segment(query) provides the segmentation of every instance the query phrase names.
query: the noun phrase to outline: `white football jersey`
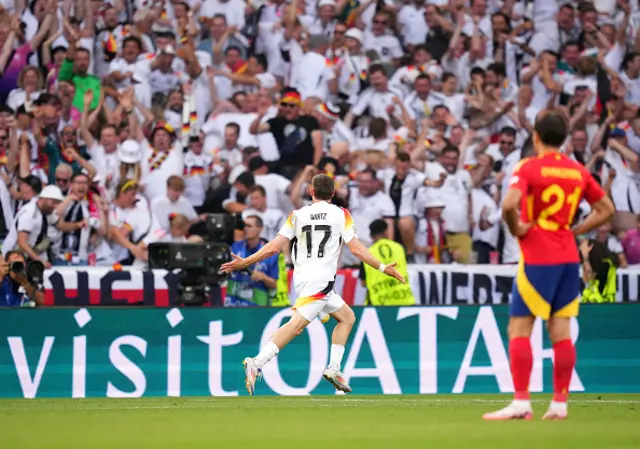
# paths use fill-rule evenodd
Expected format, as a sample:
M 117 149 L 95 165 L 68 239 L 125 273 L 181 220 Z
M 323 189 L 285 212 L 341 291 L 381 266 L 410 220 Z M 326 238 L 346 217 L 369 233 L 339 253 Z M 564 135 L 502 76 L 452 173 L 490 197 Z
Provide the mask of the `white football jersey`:
M 296 286 L 309 281 L 325 281 L 330 282 L 335 280 L 342 243 L 349 243 L 356 235 L 355 227 L 349 211 L 324 201 L 318 201 L 295 211 L 291 213 L 279 233 L 292 241 L 292 249 L 291 256 L 294 266 L 293 282 Z

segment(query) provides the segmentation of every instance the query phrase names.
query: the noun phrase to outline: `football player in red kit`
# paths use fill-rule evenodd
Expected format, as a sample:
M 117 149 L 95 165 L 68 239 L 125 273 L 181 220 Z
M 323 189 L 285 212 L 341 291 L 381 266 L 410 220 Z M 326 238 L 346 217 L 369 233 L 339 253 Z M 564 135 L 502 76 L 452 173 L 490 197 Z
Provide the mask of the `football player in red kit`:
M 522 256 L 513 287 L 508 334 L 510 362 L 515 392 L 514 400 L 506 408 L 483 415 L 488 420 L 531 419 L 533 415 L 529 395 L 529 384 L 533 361 L 530 338 L 536 317 L 547 321 L 550 338 L 553 344 L 554 358 L 553 374 L 554 388 L 553 400 L 543 419 L 565 419 L 567 415 L 567 399 L 571 376 L 576 362 L 576 353 L 570 335 L 570 318 L 578 316 L 580 287 L 579 267 L 580 261 L 575 236 L 587 233 L 609 220 L 614 214 L 614 205 L 586 168 L 558 151 L 567 137 L 568 127 L 566 118 L 557 112 L 545 110 L 539 113 L 535 122 L 533 139 L 536 156 L 523 160 L 513 173 L 509 188 L 503 203 L 503 217 L 512 234 L 518 238 Z M 572 228 L 575 214 L 583 198 L 592 206 L 592 212 L 584 221 Z

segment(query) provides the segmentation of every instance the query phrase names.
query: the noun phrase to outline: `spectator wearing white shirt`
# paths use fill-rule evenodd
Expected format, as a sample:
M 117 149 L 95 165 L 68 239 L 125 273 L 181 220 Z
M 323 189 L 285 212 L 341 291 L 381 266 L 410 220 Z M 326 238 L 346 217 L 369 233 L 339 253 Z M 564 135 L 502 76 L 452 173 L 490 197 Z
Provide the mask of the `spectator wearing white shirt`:
M 354 221 L 355 226 L 359 233 L 358 237 L 365 246 L 369 246 L 373 243 L 369 231 L 369 226 L 375 219 L 383 219 L 387 222 L 388 228 L 388 237 L 393 241 L 394 233 L 394 227 L 395 207 L 389 195 L 380 190 L 380 185 L 375 172 L 371 169 L 365 169 L 358 174 L 357 181 L 357 187 L 351 187 L 349 190 L 349 204 L 348 208 Z M 349 250 L 345 248 L 342 254 L 344 266 L 359 266 L 358 260 L 353 256 Z
M 488 66 L 485 72 L 485 88 L 488 87 L 500 90 L 501 99 L 506 102 L 515 102 L 517 100 L 518 90 L 518 86 L 507 79 L 506 67 L 503 63 L 495 62 Z
M 366 50 L 373 50 L 377 52 L 379 59 L 382 63 L 391 63 L 398 64 L 404 53 L 401 45 L 396 35 L 387 33 L 390 23 L 390 16 L 386 11 L 380 10 L 375 14 L 371 31 L 365 31 L 364 36 L 364 45 Z
M 368 136 L 366 137 L 357 138 L 355 149 L 371 152 L 371 150 L 383 153 L 385 155 L 391 153 L 393 143 L 393 139 L 388 135 L 388 126 L 384 119 L 380 118 L 373 118 L 369 121 L 368 128 Z
M 437 106 L 445 103 L 445 99 L 439 94 L 432 91 L 431 79 L 425 74 L 420 74 L 415 80 L 414 89 L 416 90 L 404 100 L 405 109 L 411 119 L 410 128 L 418 131 L 418 125 L 426 118 L 430 117 L 433 111 Z
M 201 18 L 208 19 L 214 18 L 216 15 L 220 14 L 224 15 L 228 24 L 239 30 L 245 26 L 245 3 L 240 0 L 205 0 L 202 4 L 199 13 Z
M 116 189 L 116 196 L 112 203 L 110 218 L 110 232 L 109 236 L 114 260 L 124 265 L 131 265 L 135 259 L 144 260 L 145 254 L 143 238 L 161 228 L 156 217 L 146 205 L 139 201 L 137 195 L 139 185 L 135 180 L 122 179 Z
M 393 167 L 382 171 L 382 180 L 384 184 L 384 191 L 391 199 L 394 204 L 395 213 L 395 217 L 402 241 L 405 245 L 407 260 L 410 264 L 414 262 L 415 229 L 416 225 L 415 217 L 419 214 L 416 205 L 416 199 L 418 191 L 421 187 L 428 186 L 429 182 L 424 174 L 416 170 L 411 169 L 411 157 L 406 153 L 398 153 Z
M 175 141 L 176 136 L 172 127 L 165 123 L 161 122 L 157 124 L 152 133 L 150 142 L 145 141 L 143 144 L 143 156 L 142 177 L 145 181 L 145 195 L 150 202 L 157 196 L 163 196 L 166 191 L 166 183 L 169 177 L 173 175 L 182 175 L 184 168 L 184 156 L 180 142 Z
M 444 219 L 447 224 L 447 245 L 452 254 L 455 253 L 461 263 L 469 263 L 472 246 L 472 241 L 470 233 L 474 226 L 473 220 L 472 181 L 471 176 L 468 171 L 464 169 L 460 163 L 460 153 L 457 147 L 447 146 L 443 150 L 438 159 L 438 163 L 428 163 L 426 167 L 428 179 L 433 183 L 441 179 L 442 173 L 446 174 L 443 184 L 438 189 L 439 193 L 443 198 L 447 198 L 447 206 L 444 212 Z
M 324 35 L 312 35 L 309 39 L 308 50 L 302 57 L 299 62 L 292 67 L 293 73 L 290 85 L 298 90 L 303 101 L 313 98 L 317 103 L 327 98 L 329 94 L 337 94 L 338 90 L 338 83 L 335 72 L 338 68 L 333 67 L 327 61 L 326 54 L 330 44 L 330 39 Z
M 337 21 L 335 18 L 336 10 L 336 4 L 335 0 L 319 0 L 317 3 L 317 15 L 306 15 L 301 17 L 301 21 L 305 27 L 309 30 L 310 34 L 322 35 L 332 39 Z
M 243 73 L 234 73 L 226 70 L 214 69 L 215 76 L 221 76 L 229 79 L 232 83 L 232 89 L 233 93 L 240 92 L 248 93 L 257 91 L 262 88 L 267 89 L 273 89 L 278 85 L 275 76 L 271 73 L 267 72 L 267 61 L 263 55 L 253 55 L 248 61 Z
M 405 3 L 400 9 L 398 15 L 398 21 L 401 26 L 401 33 L 404 39 L 403 40 L 405 45 L 410 48 L 416 45 L 422 44 L 425 42 L 428 29 L 424 15 L 425 0 L 416 0 Z
M 152 93 L 161 93 L 166 95 L 177 88 L 183 83 L 189 80 L 184 72 L 175 70 L 173 64 L 176 54 L 174 47 L 170 45 L 166 45 L 150 64 L 150 72 L 148 82 L 151 89 Z
M 546 108 L 550 100 L 554 94 L 554 92 L 558 93 L 562 92 L 562 85 L 564 81 L 564 76 L 559 73 L 557 69 L 558 62 L 556 54 L 545 50 L 537 59 L 533 59 L 530 65 L 521 71 L 521 83 L 526 84 L 530 84 L 533 91 L 533 97 L 531 105 L 536 107 L 539 110 Z
M 238 143 L 240 134 L 240 126 L 236 123 L 232 122 L 225 125 L 224 132 L 223 142 L 220 147 L 209 150 L 213 156 L 214 160 L 216 164 L 226 161 L 231 169 L 242 163 L 242 154 L 241 149 Z
M 477 167 L 473 169 L 474 173 L 472 176 L 476 182 L 476 186 L 472 192 L 473 214 L 473 220 L 475 224 L 473 231 L 473 250 L 477 256 L 476 263 L 481 264 L 487 264 L 491 262 L 491 253 L 496 251 L 498 245 L 500 228 L 497 224 L 492 224 L 488 221 L 489 217 L 499 209 L 493 196 L 489 193 L 489 189 L 483 187 L 492 185 L 486 183 L 492 171 L 491 163 L 493 162 L 492 158 L 481 154 L 479 163 Z
M 6 104 L 14 110 L 14 111 L 27 102 L 30 103 L 36 100 L 41 95 L 44 84 L 42 73 L 35 66 L 26 66 L 20 73 L 18 79 L 18 88 L 12 90 L 9 93 Z
M 268 207 L 268 200 L 266 191 L 264 187 L 260 185 L 255 185 L 249 189 L 248 196 L 248 207 L 242 211 L 242 218 L 245 219 L 250 216 L 257 216 L 261 218 L 263 223 L 262 231 L 260 236 L 267 241 L 271 241 L 277 234 L 283 224 L 286 217 L 280 209 Z
M 441 90 L 440 95 L 444 104 L 448 109 L 450 113 L 459 123 L 463 121 L 467 102 L 464 93 L 460 93 L 458 90 L 458 81 L 456 76 L 450 72 L 445 72 L 442 76 Z
M 169 177 L 166 183 L 167 187 L 165 196 L 156 196 L 151 202 L 151 210 L 158 220 L 160 227 L 168 231 L 170 227 L 169 218 L 170 215 L 176 213 L 184 215 L 192 222 L 197 221 L 198 216 L 192 204 L 183 195 L 185 188 L 185 182 L 183 178 L 176 175 Z
M 415 248 L 416 252 L 415 261 L 419 263 L 438 264 L 445 264 L 451 262 L 451 255 L 448 251 L 446 240 L 446 224 L 442 216 L 444 210 L 447 206 L 447 202 L 435 189 L 431 189 L 425 198 L 423 206 L 424 210 L 420 215 L 416 226 L 415 241 Z
M 349 127 L 340 120 L 340 110 L 336 106 L 326 103 L 319 103 L 315 109 L 315 115 L 320 126 L 322 135 L 324 152 L 332 155 L 338 159 L 342 154 L 337 154 L 344 145 L 335 145 L 342 142 L 346 142 L 349 150 L 354 149 L 356 143 L 354 134 Z
M 32 260 L 41 261 L 47 269 L 52 267 L 47 254 L 48 247 L 47 238 L 47 231 L 49 226 L 54 226 L 58 225 L 58 219 L 54 212 L 56 208 L 64 198 L 58 186 L 46 186 L 40 193 L 22 208 L 15 217 L 8 234 L 2 245 L 2 254 L 4 255 L 9 251 L 17 248 Z
M 135 72 L 135 69 L 139 56 L 142 52 L 142 42 L 137 36 L 127 36 L 123 41 L 121 55 L 110 62 L 108 79 L 112 81 L 117 89 L 120 91 L 129 87 Z
M 215 162 L 214 157 L 211 153 L 203 151 L 204 145 L 204 138 L 201 132 L 200 135 L 191 137 L 189 143 L 189 149 L 184 157 L 184 168 L 183 177 L 185 184 L 184 196 L 194 207 L 198 213 L 201 209 L 205 200 L 206 194 L 210 187 L 212 178 L 224 171 L 223 165 Z
M 423 43 L 414 47 L 410 63 L 404 66 L 398 68 L 392 76 L 389 83 L 393 87 L 402 92 L 402 98 L 405 99 L 414 91 L 414 85 L 418 76 L 422 74 L 426 74 L 431 64 L 436 64 L 431 55 Z
M 108 218 L 102 206 L 102 202 L 98 195 L 94 194 L 89 195 L 89 177 L 83 173 L 77 173 L 72 178 L 70 189 L 70 193 L 64 201 L 57 207 L 56 214 L 60 219 L 58 227 L 63 231 L 60 240 L 53 245 L 54 265 L 59 266 L 82 266 L 88 263 L 89 244 L 91 233 L 96 232 L 103 236 L 108 235 Z
M 238 32 L 237 26 L 229 27 L 228 22 L 224 14 L 219 13 L 214 15 L 210 20 L 209 38 L 201 41 L 197 48 L 198 50 L 208 52 L 214 59 L 214 63 L 218 64 L 220 61 L 216 60 L 216 55 L 214 50 L 218 45 L 223 53 L 236 49 L 241 59 L 246 59 L 247 53 L 248 42 L 244 36 Z
M 371 87 L 362 92 L 357 101 L 346 115 L 344 122 L 350 127 L 353 123 L 355 118 L 364 114 L 368 108 L 368 116 L 382 118 L 389 123 L 390 115 L 398 117 L 401 116 L 403 109 L 399 101 L 403 94 L 396 89 L 389 86 L 389 80 L 383 66 L 379 64 L 373 64 L 369 70 L 369 80 Z M 394 99 L 399 100 L 394 103 Z
M 249 171 L 254 175 L 255 184 L 263 187 L 266 191 L 267 205 L 270 208 L 278 209 L 287 211 L 292 207 L 289 198 L 289 194 L 291 186 L 291 181 L 280 174 L 270 173 L 268 164 L 259 156 L 255 156 L 249 162 Z
M 343 54 L 338 81 L 338 85 L 341 96 L 346 97 L 349 104 L 354 104 L 358 99 L 360 93 L 366 89 L 369 85 L 367 74 L 369 67 L 369 60 L 364 53 L 363 49 L 364 37 L 362 31 L 356 28 L 349 28 L 345 34 L 345 40 L 346 52 Z
M 548 7 L 550 10 L 546 17 L 552 17 L 553 10 L 557 11 L 556 18 L 544 21 L 535 19 L 535 12 L 533 21 L 536 31 L 529 44 L 532 50 L 538 55 L 545 51 L 552 51 L 557 53 L 566 42 L 573 41 L 578 39 L 579 29 L 576 28 L 576 16 L 574 7 L 568 3 L 564 3 L 558 8 L 558 2 L 549 2 L 545 0 L 536 0 L 536 4 L 534 10 L 538 7 Z

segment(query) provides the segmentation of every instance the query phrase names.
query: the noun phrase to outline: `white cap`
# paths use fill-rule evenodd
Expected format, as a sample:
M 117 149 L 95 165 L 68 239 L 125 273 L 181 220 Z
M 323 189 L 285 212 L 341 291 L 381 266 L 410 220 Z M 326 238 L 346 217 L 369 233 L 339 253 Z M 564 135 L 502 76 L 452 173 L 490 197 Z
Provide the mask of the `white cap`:
M 130 139 L 123 142 L 119 147 L 117 151 L 117 155 L 119 160 L 124 163 L 129 164 L 134 164 L 139 162 L 142 158 L 142 150 L 139 144 L 134 140 Z
M 59 201 L 63 201 L 64 197 L 59 187 L 52 185 L 46 185 L 39 194 L 39 198 L 50 199 Z
M 161 53 L 172 55 L 174 55 L 176 54 L 175 50 L 172 45 L 168 44 L 170 45 L 165 46 Z
M 426 73 L 437 80 L 441 80 L 443 74 L 443 70 L 441 66 L 437 65 L 429 65 L 427 68 Z
M 345 38 L 351 38 L 356 40 L 361 44 L 365 43 L 364 42 L 364 38 L 363 34 L 361 30 L 357 28 L 351 28 L 347 30 L 345 34 Z
M 324 6 L 333 6 L 335 9 L 336 5 L 336 2 L 333 0 L 319 0 L 317 7 L 320 8 Z
M 329 119 L 335 121 L 340 119 L 340 109 L 336 106 L 330 103 L 321 103 L 316 106 L 316 111 L 320 114 Z
M 446 202 L 441 197 L 438 193 L 430 192 L 429 192 L 426 197 L 424 204 L 424 209 L 431 208 L 446 207 Z

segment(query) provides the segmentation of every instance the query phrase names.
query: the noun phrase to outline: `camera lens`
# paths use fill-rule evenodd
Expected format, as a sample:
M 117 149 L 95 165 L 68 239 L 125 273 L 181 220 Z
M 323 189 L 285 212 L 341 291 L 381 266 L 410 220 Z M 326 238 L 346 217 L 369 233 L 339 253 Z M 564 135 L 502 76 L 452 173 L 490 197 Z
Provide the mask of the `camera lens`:
M 9 263 L 9 270 L 12 272 L 16 273 L 20 273 L 24 272 L 25 268 L 25 266 L 23 262 L 18 261 L 14 261 L 14 262 Z

